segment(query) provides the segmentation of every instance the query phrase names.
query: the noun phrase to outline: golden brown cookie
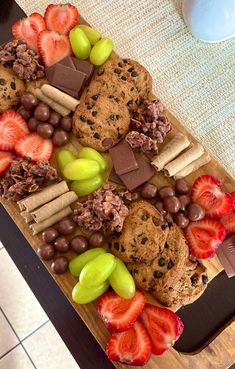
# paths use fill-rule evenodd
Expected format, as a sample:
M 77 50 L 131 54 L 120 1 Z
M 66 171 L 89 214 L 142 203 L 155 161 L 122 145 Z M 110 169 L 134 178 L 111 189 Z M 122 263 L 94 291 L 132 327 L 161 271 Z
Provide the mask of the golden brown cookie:
M 180 228 L 174 224 L 169 228 L 169 231 L 164 248 L 156 257 L 155 259 L 147 263 L 129 263 L 127 266 L 133 277 L 138 287 L 151 292 L 160 291 L 174 285 L 181 278 L 185 271 L 185 265 L 188 259 L 188 246 Z
M 73 118 L 73 131 L 75 135 L 79 140 L 80 144 L 91 147 L 99 151 L 105 151 L 119 142 L 125 136 L 129 129 L 130 119 L 128 109 L 123 105 L 120 109 L 120 104 L 113 99 L 110 99 L 105 95 L 99 97 L 95 100 L 84 97 L 82 98 Z
M 114 235 L 108 246 L 112 253 L 121 259 L 126 262 L 147 262 L 154 259 L 163 249 L 169 232 L 168 223 L 164 220 L 162 216 L 154 206 L 148 202 L 141 200 L 133 203 L 129 209 L 129 214 L 125 220 L 122 232 L 120 235 Z
M 25 91 L 25 86 L 23 81 L 22 81 L 18 78 L 10 67 L 4 67 L 4 66 L 0 64 L 0 102 L 1 100 L 0 109 L 0 113 L 3 113 L 5 110 L 16 107 L 19 103 L 21 94 Z
M 207 287 L 208 280 L 207 271 L 204 265 L 197 260 L 189 259 L 186 265 L 185 271 L 183 275 L 178 282 L 171 286 L 163 290 L 159 291 L 152 292 L 156 299 L 164 305 L 169 307 L 173 307 L 190 304 L 199 298 Z

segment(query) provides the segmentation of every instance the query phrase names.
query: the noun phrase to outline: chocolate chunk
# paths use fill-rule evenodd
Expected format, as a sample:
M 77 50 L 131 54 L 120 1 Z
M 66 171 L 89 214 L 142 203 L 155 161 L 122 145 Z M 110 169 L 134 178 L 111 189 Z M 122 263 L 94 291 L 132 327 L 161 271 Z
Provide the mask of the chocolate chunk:
M 197 273 L 195 273 L 191 276 L 190 280 L 191 278 L 191 282 L 192 286 L 196 287 L 198 282 L 198 279 L 199 277 Z
M 162 267 L 163 266 L 165 265 L 165 259 L 161 257 L 158 262 L 158 265 Z
M 207 284 L 209 281 L 209 280 L 208 276 L 204 275 L 202 275 L 202 280 L 203 284 Z
M 147 221 L 149 218 L 150 217 L 149 214 L 145 213 L 146 214 L 142 215 L 141 219 L 144 221 Z
M 109 176 L 109 180 L 117 184 L 123 185 L 123 183 L 120 178 L 116 173 L 114 169 L 113 168 Z
M 114 73 L 119 74 L 121 74 L 121 69 L 117 68 L 115 68 L 114 71 Z
M 98 77 L 99 76 L 103 75 L 105 70 L 103 69 L 105 68 L 99 68 L 97 72 Z
M 161 227 L 162 230 L 164 230 L 169 226 L 166 224 L 162 224 Z
M 87 120 L 87 124 L 90 125 L 94 125 L 94 122 L 92 120 L 88 119 Z
M 77 70 L 85 74 L 86 75 L 86 79 L 85 83 L 88 85 L 92 77 L 94 70 L 94 65 L 89 62 L 85 60 L 81 60 L 74 57 L 71 57 L 72 61 L 76 69 Z
M 58 64 L 61 64 L 70 68 L 74 70 L 76 70 L 76 68 L 71 57 L 69 56 L 66 57 L 58 62 Z
M 93 111 L 92 114 L 93 118 L 94 117 L 97 115 L 97 111 Z
M 16 86 L 15 82 L 11 82 L 10 85 L 12 90 L 16 90 Z
M 217 251 L 217 255 L 220 261 L 224 268 L 226 273 L 229 278 L 234 276 L 235 274 L 235 234 L 233 234 L 233 235 L 227 238 L 222 244 Z
M 0 85 L 2 85 L 2 86 L 6 84 L 6 80 L 2 78 L 0 78 Z
M 170 260 L 167 265 L 167 269 L 169 270 L 170 269 L 174 266 L 174 262 L 170 259 Z
M 133 77 L 134 77 L 138 76 L 138 72 L 134 71 L 131 73 L 132 78 Z
M 106 138 L 102 141 L 102 145 L 105 147 L 112 147 L 113 143 L 113 142 L 112 138 Z
M 114 242 L 114 247 L 118 252 L 119 250 L 119 243 L 118 242 Z
M 143 237 L 141 241 L 141 245 L 142 243 L 143 245 L 148 241 L 148 237 Z
M 94 138 L 99 139 L 100 139 L 100 136 L 98 132 L 95 132 L 93 136 Z
M 121 78 L 122 80 L 126 81 L 127 80 L 126 76 L 123 75 Z
M 137 159 L 137 163 L 139 167 L 139 168 L 132 172 L 121 175 L 120 177 L 123 182 L 127 188 L 127 189 L 131 191 L 135 189 L 146 182 L 151 178 L 152 178 L 155 173 L 154 170 L 151 165 L 147 162 L 145 160 L 143 157 L 141 157 Z
M 163 274 L 162 272 L 158 271 L 154 271 L 153 276 L 154 274 L 154 278 L 161 278 Z
M 146 282 L 146 278 L 143 278 L 142 281 L 144 284 Z
M 116 174 L 121 175 L 128 174 L 134 170 L 138 168 L 138 165 L 134 155 L 134 152 L 126 142 L 121 143 L 109 150 Z
M 80 115 L 80 117 L 79 117 L 82 122 L 86 122 L 86 117 L 84 115 Z
M 98 95 L 94 95 L 90 98 L 92 98 L 92 100 L 96 101 L 98 99 Z
M 161 225 L 162 221 L 162 220 L 156 217 L 153 217 L 152 220 L 155 225 L 156 226 L 157 226 Z

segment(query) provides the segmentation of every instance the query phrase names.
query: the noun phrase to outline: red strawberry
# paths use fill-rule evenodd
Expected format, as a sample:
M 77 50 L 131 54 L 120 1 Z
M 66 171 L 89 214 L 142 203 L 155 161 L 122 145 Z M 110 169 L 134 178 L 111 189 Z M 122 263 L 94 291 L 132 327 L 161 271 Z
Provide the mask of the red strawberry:
M 21 20 L 13 24 L 12 29 L 12 33 L 15 39 L 23 39 L 26 41 L 29 48 L 35 51 L 37 51 L 37 41 L 39 32 L 40 32 L 45 29 L 45 25 L 44 18 L 38 13 L 33 13 L 30 17 L 21 19 Z
M 12 161 L 13 161 L 14 157 L 12 153 L 8 152 L 0 151 L 0 174 L 4 173 L 9 166 L 10 166 Z
M 72 54 L 72 52 L 68 36 L 64 35 L 60 35 L 60 34 L 54 31 L 44 30 L 39 34 L 38 39 L 38 49 L 44 62 L 46 66 L 50 66 L 54 64 L 65 57 Z
M 41 160 L 49 160 L 52 154 L 53 149 L 53 145 L 51 140 L 49 139 L 45 139 L 41 137 L 36 133 L 33 133 L 23 138 L 16 144 L 15 149 L 16 153 L 20 156 L 31 160 L 34 162 L 37 162 Z
M 234 200 L 235 203 L 235 191 L 230 193 L 232 196 Z
M 70 30 L 77 24 L 78 20 L 78 11 L 76 7 L 70 4 L 61 4 L 63 5 L 50 4 L 46 9 L 45 13 L 45 17 L 46 25 L 48 30 L 53 30 L 60 33 L 61 34 L 69 34 Z
M 155 306 L 150 304 L 146 304 L 144 309 L 141 315 L 141 319 L 143 322 L 146 329 L 149 334 L 152 341 L 152 353 L 156 355 L 161 355 L 171 347 L 177 340 L 181 335 L 183 331 L 184 327 L 182 320 L 173 312 L 167 308 L 163 308 Z
M 224 226 L 227 233 L 231 233 L 235 232 L 235 212 L 233 212 L 221 218 L 220 221 Z
M 6 110 L 0 117 L 0 150 L 6 151 L 10 151 L 14 149 L 15 144 L 22 138 L 29 134 L 29 131 L 27 125 L 25 121 L 19 113 L 13 110 Z
M 221 187 L 222 185 L 220 181 L 217 178 L 210 175 L 202 175 L 197 178 L 193 185 L 191 193 L 192 200 L 197 203 L 203 206 L 206 211 L 206 216 L 210 218 L 219 218 L 230 213 L 233 209 L 235 204 L 232 195 L 228 193 L 222 191 Z
M 223 241 L 226 235 L 225 227 L 218 221 L 214 220 L 206 219 L 194 222 L 191 222 L 188 226 L 184 231 L 185 236 L 188 242 L 191 253 L 195 256 L 202 259 L 206 259 L 214 256 L 216 251 Z
M 141 366 L 147 363 L 151 355 L 151 340 L 143 324 L 140 320 L 137 320 L 132 327 L 124 332 L 113 333 L 107 345 L 106 351 L 108 356 L 111 360 L 116 361 L 130 365 L 137 365 Z
M 108 291 L 101 296 L 98 301 L 98 311 L 107 328 L 115 332 L 119 332 L 124 331 L 130 328 L 136 320 L 142 311 L 146 302 L 146 298 L 143 292 L 137 291 L 134 297 L 130 299 L 125 299 L 120 297 L 113 291 Z

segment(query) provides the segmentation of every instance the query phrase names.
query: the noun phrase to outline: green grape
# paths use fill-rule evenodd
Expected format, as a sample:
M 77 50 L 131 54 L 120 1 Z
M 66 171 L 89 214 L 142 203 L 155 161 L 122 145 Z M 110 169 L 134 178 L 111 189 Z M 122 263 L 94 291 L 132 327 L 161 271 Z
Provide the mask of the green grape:
M 75 192 L 79 197 L 87 196 L 89 194 L 94 192 L 99 188 L 101 187 L 103 183 L 103 179 L 102 175 L 98 174 L 97 175 L 93 177 L 88 179 L 82 180 L 73 181 L 72 185 L 71 186 L 71 190 Z
M 95 161 L 94 160 L 81 158 L 82 159 L 77 159 L 72 161 L 65 166 L 63 170 L 63 174 L 66 179 L 71 180 L 82 180 L 94 177 L 95 176 L 100 172 L 100 165 Z
M 79 304 L 86 304 L 96 299 L 100 296 L 107 290 L 109 286 L 109 282 L 108 281 L 104 281 L 103 283 L 95 287 L 91 288 L 87 288 L 81 285 L 80 281 L 75 285 L 72 291 L 72 300 Z
M 83 24 L 81 25 L 78 26 L 78 27 L 83 30 L 89 40 L 91 45 L 93 45 L 100 40 L 102 36 L 100 32 L 95 29 Z
M 128 299 L 132 298 L 135 294 L 136 291 L 135 284 L 133 277 L 132 277 L 123 261 L 119 260 L 121 259 L 116 258 L 116 267 L 114 271 L 112 273 L 109 278 L 109 282 L 113 289 L 117 294 L 123 298 Z
M 110 254 L 111 253 L 107 253 L 100 255 L 86 264 L 82 270 L 80 274 L 80 281 L 81 285 L 90 288 L 97 286 L 101 284 L 106 280 L 107 280 L 115 268 L 116 266 L 116 261 L 114 255 Z
M 88 250 L 72 259 L 69 264 L 69 269 L 72 275 L 76 277 L 78 277 L 80 274 L 85 265 L 89 262 L 94 259 L 98 256 L 106 253 L 106 250 L 102 248 L 96 248 Z
M 70 151 L 66 149 L 61 149 L 58 154 L 58 159 L 57 157 L 58 163 L 58 165 L 61 172 L 62 172 L 65 165 L 72 161 L 76 159 L 76 156 Z
M 89 147 L 84 147 L 79 151 L 78 156 L 78 158 L 85 158 L 94 160 L 98 162 L 100 166 L 101 170 L 101 172 L 105 172 L 107 169 L 107 163 L 106 161 L 100 153 L 94 149 Z
M 72 49 L 76 57 L 80 59 L 86 59 L 89 57 L 91 49 L 91 45 L 89 40 L 84 31 L 77 26 L 76 26 L 70 31 L 69 36 L 70 41 L 72 48 Z
M 112 52 L 113 48 L 113 42 L 111 39 L 107 38 L 103 38 L 97 42 L 93 47 L 90 53 L 90 59 L 91 63 L 98 66 L 103 64 L 109 57 Z

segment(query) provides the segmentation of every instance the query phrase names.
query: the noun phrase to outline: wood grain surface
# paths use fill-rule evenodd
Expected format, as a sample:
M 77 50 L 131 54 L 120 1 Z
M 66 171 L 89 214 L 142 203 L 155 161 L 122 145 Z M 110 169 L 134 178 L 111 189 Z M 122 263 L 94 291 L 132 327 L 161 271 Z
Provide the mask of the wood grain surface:
M 149 362 L 142 368 L 149 369 L 165 369 L 169 368 L 176 369 L 211 369 L 225 369 L 230 367 L 235 361 L 235 322 L 233 321 L 226 327 L 202 350 L 191 355 L 179 353 L 172 348 L 161 357 L 152 356 Z M 95 302 L 85 305 L 78 305 L 72 302 L 71 297 L 71 291 L 77 280 L 68 272 L 61 276 L 53 275 L 50 269 L 50 262 L 43 262 L 55 281 L 71 303 L 99 343 L 105 349 L 106 344 L 109 337 L 109 333 L 98 315 Z M 204 173 L 209 173 L 214 175 L 221 179 L 226 190 L 231 191 L 235 189 L 235 181 L 215 160 L 211 160 L 211 162 L 186 178 L 191 184 L 197 176 Z M 35 251 L 42 243 L 40 236 L 32 236 L 31 232 L 20 215 L 17 204 L 1 200 L 3 205 L 32 247 Z M 185 128 L 167 111 L 167 115 L 170 119 L 174 128 L 165 141 L 164 145 L 173 137 L 176 132 L 181 132 L 188 135 L 191 140 L 196 141 Z M 213 259 L 205 261 L 210 279 L 213 279 L 223 268 L 216 256 Z M 159 186 L 167 184 L 173 184 L 173 180 L 169 178 L 164 177 L 160 174 L 156 174 L 152 182 Z M 72 137 L 70 142 L 67 147 L 76 153 L 79 149 L 79 145 L 75 137 Z M 133 366 L 128 366 L 117 363 L 113 363 L 116 367 L 121 369 L 134 368 Z M 58 149 L 54 149 L 52 164 L 56 166 L 56 158 Z M 157 302 L 151 297 L 149 297 L 152 304 Z M 74 256 L 71 251 L 68 257 Z

